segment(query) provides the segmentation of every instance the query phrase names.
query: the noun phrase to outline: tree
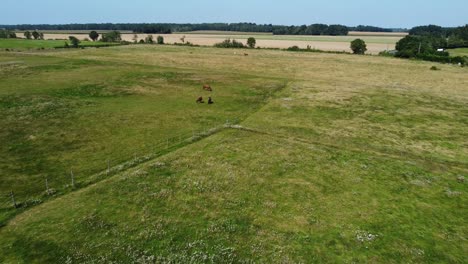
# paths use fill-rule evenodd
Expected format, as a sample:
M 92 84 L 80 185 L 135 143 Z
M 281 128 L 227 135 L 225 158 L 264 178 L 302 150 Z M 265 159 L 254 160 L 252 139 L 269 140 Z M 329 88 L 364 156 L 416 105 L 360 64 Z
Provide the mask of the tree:
M 41 31 L 41 33 L 39 33 L 39 39 L 44 40 L 44 35 Z
M 77 38 L 73 36 L 69 36 L 69 39 L 71 43 L 74 48 L 78 48 L 79 44 L 80 44 L 80 40 Z
M 99 34 L 95 31 L 91 31 L 89 34 L 90 39 L 94 40 L 92 41 L 97 41 L 99 37 Z
M 145 42 L 149 44 L 153 44 L 154 43 L 154 39 L 153 35 L 149 35 L 145 38 Z
M 164 44 L 164 37 L 160 36 L 158 36 L 157 39 L 157 44 Z
M 256 44 L 256 39 L 253 37 L 249 37 L 247 41 L 247 46 L 251 48 L 255 48 Z
M 31 32 L 27 31 L 23 33 L 25 34 L 24 35 L 26 39 L 31 39 L 32 37 L 32 36 Z
M 355 39 L 355 40 L 351 42 L 351 48 L 354 54 L 365 54 L 365 52 L 367 51 L 367 47 L 366 42 L 361 39 Z
M 40 38 L 40 33 L 36 31 L 34 31 L 33 30 L 32 35 L 34 38 L 36 40 Z

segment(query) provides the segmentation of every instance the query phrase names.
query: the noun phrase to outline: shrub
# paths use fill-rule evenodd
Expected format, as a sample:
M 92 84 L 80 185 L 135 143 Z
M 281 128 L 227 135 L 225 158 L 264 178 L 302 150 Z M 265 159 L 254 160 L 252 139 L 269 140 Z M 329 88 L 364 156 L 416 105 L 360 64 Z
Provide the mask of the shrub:
M 365 54 L 365 53 L 367 50 L 367 46 L 365 42 L 361 39 L 356 39 L 352 41 L 350 47 L 354 54 Z
M 164 37 L 162 36 L 158 36 L 157 39 L 157 44 L 161 44 L 160 45 L 164 44 Z
M 0 29 L 0 38 L 15 38 L 17 37 L 15 32 L 7 30 L 4 30 Z
M 80 40 L 77 38 L 73 36 L 69 36 L 69 39 L 71 43 L 74 48 L 78 48 L 79 44 L 80 44 Z
M 286 50 L 291 51 L 301 51 L 301 49 L 297 46 L 293 46 L 291 47 L 290 47 Z
M 102 35 L 102 37 L 101 41 L 104 42 L 120 42 L 121 40 L 121 33 L 118 31 L 112 31 Z
M 236 41 L 235 39 L 231 40 L 232 39 L 227 39 L 220 43 L 216 43 L 214 46 L 214 47 L 221 48 L 243 48 L 245 47 L 243 43 L 241 42 Z
M 145 42 L 149 44 L 153 44 L 154 43 L 153 36 L 154 35 L 149 35 L 145 38 Z
M 429 69 L 435 71 L 439 70 L 441 69 L 435 66 L 433 66 Z
M 140 44 L 144 44 L 145 42 L 145 40 L 141 39 L 139 41 Z

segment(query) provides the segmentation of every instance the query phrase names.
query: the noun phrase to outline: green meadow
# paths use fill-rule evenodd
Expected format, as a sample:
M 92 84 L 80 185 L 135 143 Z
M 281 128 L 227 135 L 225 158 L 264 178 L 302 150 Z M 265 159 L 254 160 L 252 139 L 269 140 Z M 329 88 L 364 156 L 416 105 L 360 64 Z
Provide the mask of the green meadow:
M 70 41 L 64 40 L 38 40 L 16 39 L 0 39 L 0 49 L 12 49 L 19 50 L 42 49 L 48 49 L 61 48 L 65 46 L 65 43 Z M 100 46 L 109 45 L 109 43 L 99 42 L 85 41 L 81 41 L 80 46 L 87 47 L 96 47 Z
M 450 53 L 450 55 L 455 56 L 468 56 L 468 48 L 458 48 L 456 49 L 451 49 L 447 51 Z
M 439 64 L 440 71 L 430 71 L 432 63 L 373 56 L 258 50 L 246 50 L 249 56 L 227 49 L 150 45 L 137 45 L 95 49 L 0 52 L 0 192 L 0 263 L 365 263 L 464 263 L 468 249 L 467 237 L 468 117 L 468 73 L 466 68 Z M 198 96 L 213 97 L 213 105 L 194 103 Z M 10 192 L 14 193 L 19 208 L 13 208 Z M 211 84 L 213 92 L 202 91 L 203 84 Z M 71 185 L 71 171 L 76 181 Z

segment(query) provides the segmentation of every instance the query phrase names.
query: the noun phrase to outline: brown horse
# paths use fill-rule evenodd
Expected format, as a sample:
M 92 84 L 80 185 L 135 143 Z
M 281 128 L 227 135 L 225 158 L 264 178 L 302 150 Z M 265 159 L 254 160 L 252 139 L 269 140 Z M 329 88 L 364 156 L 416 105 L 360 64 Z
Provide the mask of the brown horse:
M 197 105 L 199 103 L 204 103 L 203 97 L 199 97 L 196 101 Z
M 212 89 L 211 86 L 206 84 L 204 85 L 203 86 L 203 90 L 208 91 L 210 91 L 211 93 Z

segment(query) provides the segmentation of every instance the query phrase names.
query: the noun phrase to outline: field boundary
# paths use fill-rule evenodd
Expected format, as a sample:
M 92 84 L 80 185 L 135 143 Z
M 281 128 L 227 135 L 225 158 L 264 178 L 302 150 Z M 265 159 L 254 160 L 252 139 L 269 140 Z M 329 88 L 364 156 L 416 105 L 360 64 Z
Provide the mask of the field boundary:
M 231 121 L 227 120 L 225 124 L 203 129 L 199 131 L 177 135 L 177 136 L 160 141 L 158 144 L 152 145 L 150 149 L 146 148 L 138 153 L 146 153 L 138 156 L 135 153 L 133 157 L 120 162 L 113 160 L 106 160 L 107 168 L 92 174 L 84 180 L 80 180 L 73 171 L 69 172 L 69 183 L 51 181 L 47 178 L 37 180 L 37 186 L 43 186 L 45 191 L 26 194 L 22 193 L 17 193 L 12 190 L 8 193 L 0 194 L 0 211 L 8 211 L 12 214 L 5 219 L 0 219 L 0 228 L 7 225 L 10 221 L 18 215 L 36 206 L 77 191 L 85 189 L 90 186 L 97 184 L 127 170 L 131 169 L 153 160 L 161 157 L 186 146 L 218 133 L 231 126 Z

